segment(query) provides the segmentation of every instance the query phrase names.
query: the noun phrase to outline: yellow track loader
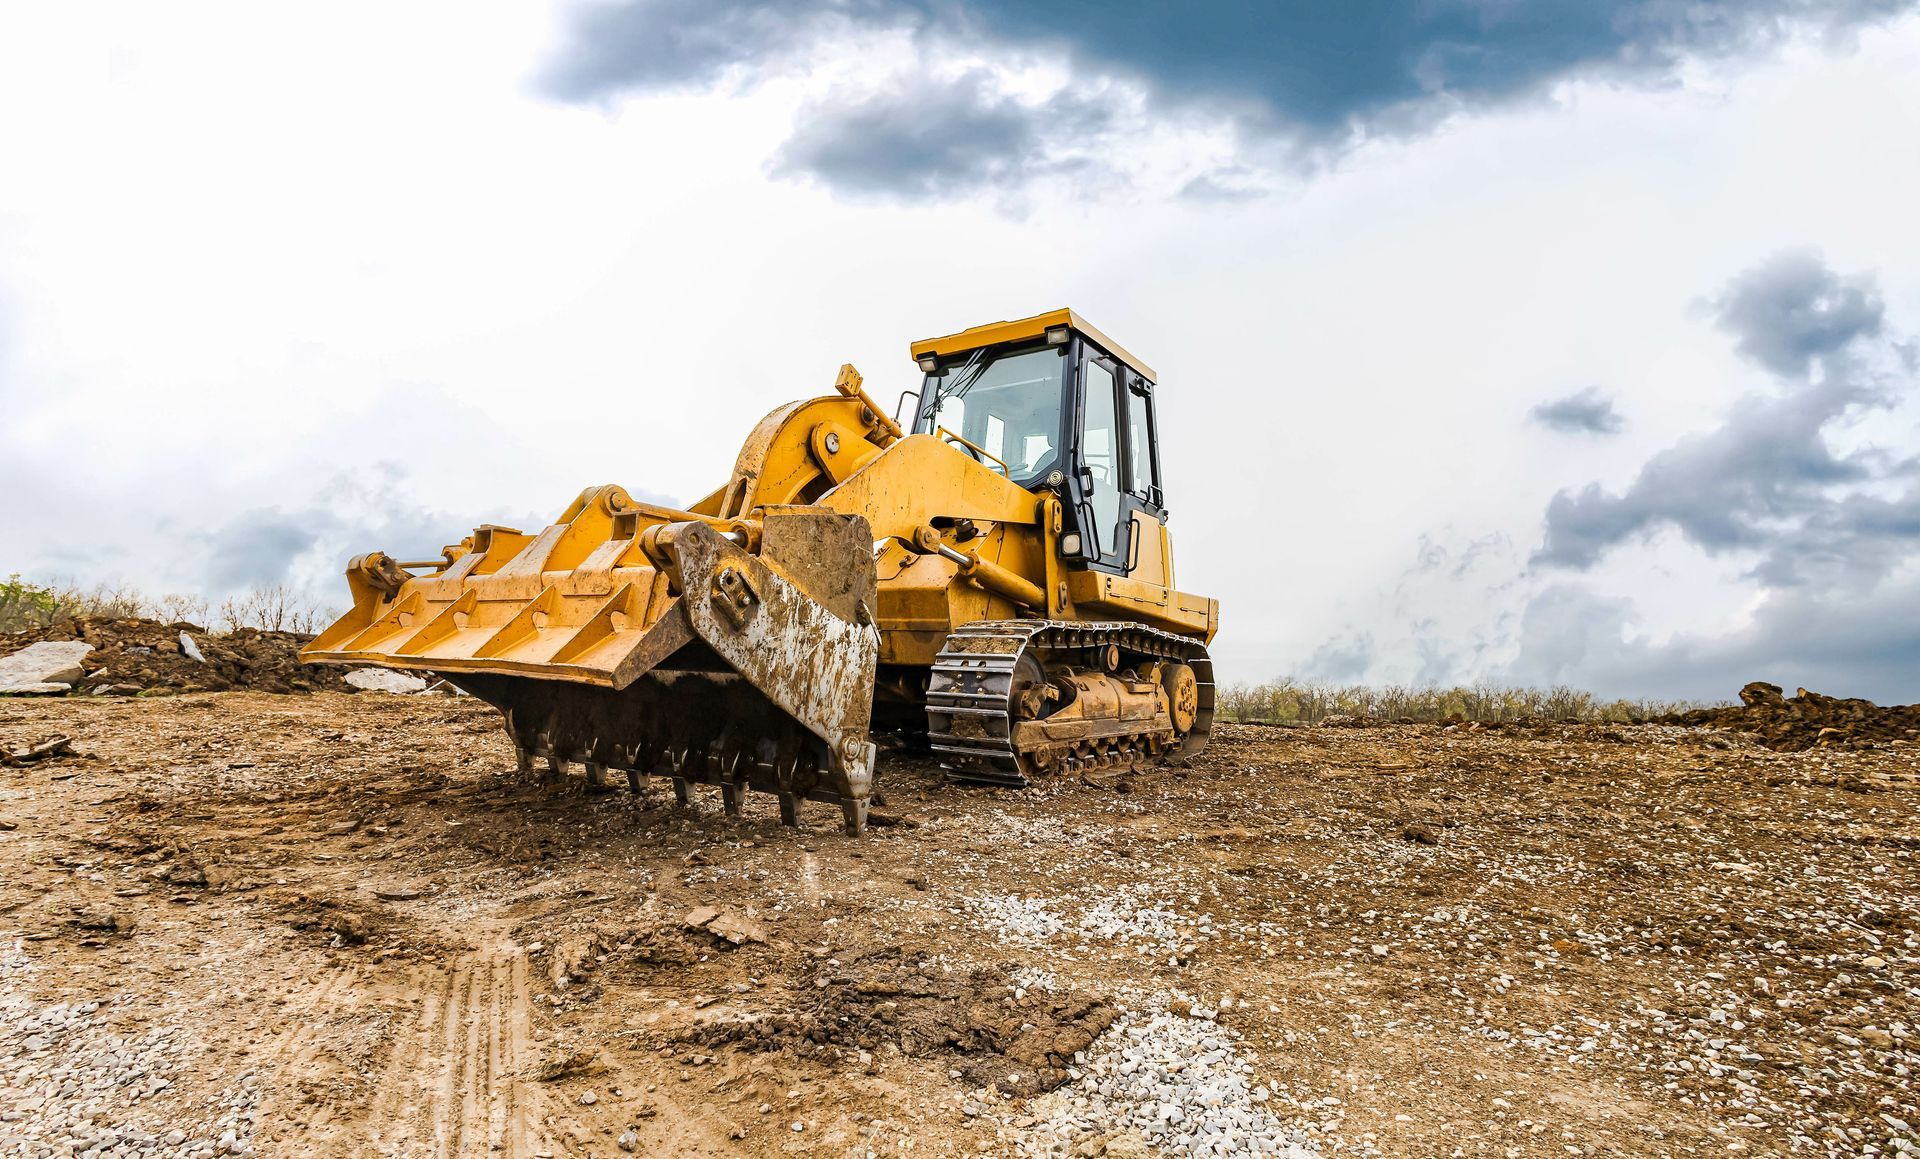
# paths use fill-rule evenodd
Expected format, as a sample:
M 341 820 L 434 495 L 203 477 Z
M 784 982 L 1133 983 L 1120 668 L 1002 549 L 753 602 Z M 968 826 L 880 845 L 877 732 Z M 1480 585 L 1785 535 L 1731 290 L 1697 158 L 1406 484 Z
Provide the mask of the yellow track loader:
M 347 572 L 353 608 L 302 651 L 306 662 L 429 670 L 501 710 L 524 770 L 543 758 L 554 773 L 575 762 L 600 784 L 618 770 L 637 793 L 651 776 L 668 777 L 683 804 L 693 783 L 719 786 L 727 812 L 738 814 L 747 788 L 778 794 L 782 821 L 794 825 L 800 798 L 840 804 L 849 834 L 865 829 L 879 731 L 934 751 L 952 779 L 1019 787 L 1038 776 L 1198 753 L 1210 733 L 1215 690 L 1206 646 L 1218 627 L 1218 602 L 1176 591 L 1156 444 L 1154 372 L 1067 309 L 912 344 L 924 385 L 901 398 L 911 434 L 873 402 L 852 366 L 843 366 L 833 394 L 778 407 L 749 434 L 726 484 L 684 511 L 635 500 L 619 486 L 591 487 L 539 533 L 485 525 L 429 562 L 399 562 L 379 551 L 354 558 Z

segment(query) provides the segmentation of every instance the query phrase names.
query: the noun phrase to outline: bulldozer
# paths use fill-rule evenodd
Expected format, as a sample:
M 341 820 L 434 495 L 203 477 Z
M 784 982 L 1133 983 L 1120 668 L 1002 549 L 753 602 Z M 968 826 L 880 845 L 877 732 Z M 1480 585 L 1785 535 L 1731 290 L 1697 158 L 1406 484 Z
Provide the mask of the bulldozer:
M 777 794 L 782 822 L 795 825 L 801 799 L 839 804 L 848 834 L 864 832 L 873 796 L 877 735 L 935 754 L 951 780 L 1023 788 L 1032 778 L 1189 757 L 1207 744 L 1216 693 L 1207 645 L 1218 630 L 1218 601 L 1177 591 L 1159 459 L 1155 372 L 1068 309 L 912 343 L 921 381 L 888 416 L 851 365 L 842 366 L 833 393 L 777 407 L 747 436 L 726 483 L 684 510 L 636 500 L 619 485 L 592 486 L 539 532 L 483 525 L 430 561 L 402 562 L 378 550 L 352 559 L 346 573 L 353 606 L 302 650 L 303 662 L 428 671 L 501 711 L 521 769 L 560 774 L 579 764 L 591 783 L 643 792 L 652 777 L 670 778 L 678 803 L 692 805 L 692 785 L 718 786 L 726 812 L 739 815 L 748 789 Z

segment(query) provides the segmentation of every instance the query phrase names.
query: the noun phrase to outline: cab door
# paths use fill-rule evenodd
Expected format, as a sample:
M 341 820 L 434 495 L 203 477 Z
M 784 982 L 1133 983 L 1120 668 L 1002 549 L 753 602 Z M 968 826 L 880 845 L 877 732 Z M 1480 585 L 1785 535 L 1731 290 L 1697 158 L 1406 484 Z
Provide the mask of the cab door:
M 1083 537 L 1082 556 L 1089 567 L 1114 574 L 1131 575 L 1146 561 L 1152 582 L 1168 583 L 1161 539 L 1165 511 L 1160 482 L 1152 384 L 1134 370 L 1083 341 L 1078 375 L 1075 482 L 1075 522 Z
M 1078 431 L 1075 468 L 1077 523 L 1083 542 L 1081 555 L 1096 569 L 1124 574 L 1131 540 L 1130 517 L 1124 497 L 1124 438 L 1120 397 L 1125 371 L 1121 364 L 1089 344 L 1084 344 L 1079 366 Z

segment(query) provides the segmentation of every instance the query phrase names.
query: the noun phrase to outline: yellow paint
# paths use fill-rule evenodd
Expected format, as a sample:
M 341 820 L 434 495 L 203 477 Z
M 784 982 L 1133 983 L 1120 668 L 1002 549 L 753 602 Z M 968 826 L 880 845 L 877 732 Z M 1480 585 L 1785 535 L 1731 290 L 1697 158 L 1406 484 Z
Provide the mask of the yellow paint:
M 378 553 L 356 559 L 347 574 L 354 607 L 303 651 L 306 660 L 454 671 L 482 671 L 621 688 L 689 639 L 669 541 L 678 525 L 701 522 L 758 550 L 761 520 L 773 509 L 796 505 L 866 518 L 874 540 L 878 586 L 873 608 L 884 664 L 928 666 L 952 629 L 969 622 L 1035 614 L 981 585 L 987 577 L 1031 603 L 1038 596 L 1052 619 L 1128 619 L 1207 641 L 1218 627 L 1218 602 L 1174 590 L 1171 543 L 1163 523 L 1142 515 L 1135 573 L 1119 578 L 1071 566 L 1060 557 L 1061 511 L 1054 495 L 1027 491 L 938 437 L 904 434 L 866 395 L 857 372 L 845 365 L 831 395 L 784 404 L 759 421 L 743 443 L 728 481 L 685 511 L 635 501 L 619 486 L 588 487 L 551 525 L 533 534 L 486 526 L 444 551 L 445 561 L 426 574 L 407 575 Z M 1072 325 L 1151 380 L 1153 372 L 1064 309 L 914 344 L 914 352 L 946 355 L 996 343 L 1040 337 L 1052 326 Z M 937 547 L 972 558 L 973 581 Z M 915 532 L 931 525 L 939 542 L 916 545 Z
M 916 360 L 929 353 L 945 358 L 1000 344 L 1042 339 L 1048 330 L 1063 327 L 1076 330 L 1151 382 L 1158 382 L 1154 371 L 1070 309 L 1060 309 L 1018 320 L 997 322 L 970 328 L 951 335 L 917 341 L 910 346 L 911 354 Z

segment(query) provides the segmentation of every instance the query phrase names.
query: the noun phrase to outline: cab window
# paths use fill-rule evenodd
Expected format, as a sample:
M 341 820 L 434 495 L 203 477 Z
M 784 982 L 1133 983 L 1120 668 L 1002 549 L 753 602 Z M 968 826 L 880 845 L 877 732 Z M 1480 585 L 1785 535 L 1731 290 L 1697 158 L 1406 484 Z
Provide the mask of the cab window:
M 988 461 L 986 465 L 997 472 L 1003 462 L 1012 481 L 1031 487 L 1062 466 L 1060 456 L 1064 347 L 1049 346 L 970 358 L 928 376 L 922 393 L 926 399 L 915 431 L 935 435 L 941 428 L 966 440 L 999 462 Z

